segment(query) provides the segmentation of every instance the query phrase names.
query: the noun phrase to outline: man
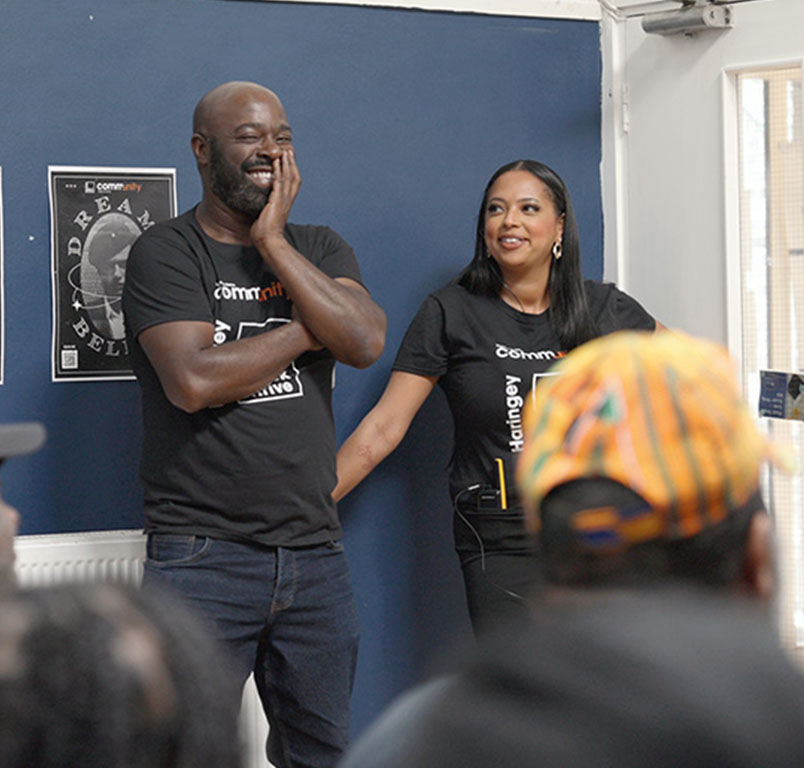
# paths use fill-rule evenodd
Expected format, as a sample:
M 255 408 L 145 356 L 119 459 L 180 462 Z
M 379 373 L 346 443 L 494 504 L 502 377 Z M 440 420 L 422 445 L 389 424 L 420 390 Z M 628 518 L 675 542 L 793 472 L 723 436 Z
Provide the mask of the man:
M 7 458 L 37 451 L 45 441 L 46 431 L 42 424 L 35 422 L 20 422 L 0 425 L 0 466 Z M 15 556 L 14 547 L 14 539 L 18 530 L 20 517 L 18 511 L 0 496 L 0 591 L 7 591 L 9 587 L 14 587 L 16 583 L 14 571 Z
M 784 655 L 770 626 L 768 606 L 775 587 L 770 522 L 759 495 L 759 467 L 770 452 L 739 395 L 731 362 L 721 347 L 664 330 L 657 334 L 625 332 L 595 340 L 571 352 L 535 390 L 526 421 L 526 444 L 518 468 L 519 488 L 529 507 L 528 526 L 538 534 L 548 585 L 532 602 L 531 616 L 520 625 L 504 628 L 456 675 L 444 677 L 402 699 L 355 747 L 342 768 L 527 766 L 697 768 L 800 765 L 804 759 L 804 680 Z
M 268 754 L 275 766 L 333 766 L 348 743 L 348 707 L 357 649 L 356 615 L 332 492 L 335 482 L 335 440 L 331 409 L 334 361 L 365 368 L 377 359 L 384 345 L 385 316 L 364 289 L 351 248 L 328 227 L 290 225 L 287 220 L 301 183 L 288 120 L 276 94 L 254 83 L 232 82 L 214 88 L 199 101 L 194 114 L 192 145 L 204 189 L 201 204 L 182 216 L 149 229 L 131 248 L 123 300 L 133 368 L 142 387 L 145 434 L 141 468 L 149 542 L 144 584 L 168 583 L 214 621 L 217 634 L 229 647 L 243 682 L 252 671 L 270 726 Z

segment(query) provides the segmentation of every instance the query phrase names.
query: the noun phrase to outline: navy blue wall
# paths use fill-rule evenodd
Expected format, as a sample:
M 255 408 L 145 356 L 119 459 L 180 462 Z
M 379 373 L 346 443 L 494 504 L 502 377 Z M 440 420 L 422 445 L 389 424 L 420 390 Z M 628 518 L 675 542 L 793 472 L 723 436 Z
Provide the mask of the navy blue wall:
M 141 434 L 137 385 L 132 382 L 50 383 L 51 305 L 47 165 L 176 166 L 180 211 L 195 203 L 201 191 L 189 146 L 191 112 L 201 93 L 228 79 L 258 80 L 279 92 L 292 123 L 304 182 L 293 220 L 331 224 L 355 246 L 367 285 L 389 316 L 387 351 L 374 367 L 361 373 L 340 366 L 335 397 L 339 436 L 343 439 L 380 394 L 402 334 L 424 295 L 447 281 L 471 257 L 475 211 L 488 176 L 503 162 L 525 156 L 546 161 L 563 175 L 572 191 L 581 230 L 586 275 L 602 275 L 600 184 L 600 76 L 598 26 L 594 23 L 348 7 L 200 0 L 4 0 L 0 28 L 0 163 L 3 167 L 5 230 L 6 368 L 0 395 L 0 421 L 35 417 L 45 422 L 50 434 L 47 447 L 35 456 L 13 460 L 3 470 L 4 494 L 23 511 L 23 534 L 141 527 L 140 498 L 136 469 Z M 451 519 L 443 472 L 450 452 L 450 418 L 439 392 L 425 406 L 399 450 L 342 505 L 346 541 L 361 613 L 364 636 L 354 703 L 358 731 L 390 696 L 424 672 L 448 642 L 469 632 L 457 564 L 450 545 Z

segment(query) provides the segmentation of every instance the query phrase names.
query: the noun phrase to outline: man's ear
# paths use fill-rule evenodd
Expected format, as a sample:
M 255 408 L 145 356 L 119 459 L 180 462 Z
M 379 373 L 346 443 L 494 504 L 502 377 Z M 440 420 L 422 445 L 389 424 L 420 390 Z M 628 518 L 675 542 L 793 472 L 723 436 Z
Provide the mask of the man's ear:
M 191 147 L 197 161 L 201 165 L 208 165 L 210 148 L 208 139 L 202 133 L 194 132 L 191 138 Z
M 744 580 L 745 586 L 752 595 L 769 602 L 774 596 L 776 589 L 776 568 L 773 526 L 770 516 L 765 510 L 756 511 L 751 520 L 745 546 Z

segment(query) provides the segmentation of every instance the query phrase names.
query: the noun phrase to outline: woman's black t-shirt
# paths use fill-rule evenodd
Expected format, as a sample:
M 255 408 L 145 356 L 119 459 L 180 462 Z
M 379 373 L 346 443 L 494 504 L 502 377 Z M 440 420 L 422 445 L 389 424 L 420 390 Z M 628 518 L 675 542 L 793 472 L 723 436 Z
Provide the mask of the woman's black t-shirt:
M 474 484 L 498 486 L 498 466 L 494 459 L 502 459 L 510 492 L 512 488 L 514 464 L 523 444 L 522 411 L 527 398 L 542 376 L 550 375 L 550 365 L 565 355 L 551 326 L 549 309 L 538 316 L 517 311 L 498 297 L 474 295 L 454 282 L 427 297 L 406 333 L 392 369 L 424 376 L 438 376 L 453 415 L 455 444 L 450 470 L 450 491 L 453 497 Z M 591 313 L 602 335 L 618 330 L 631 329 L 655 330 L 655 321 L 639 303 L 612 284 L 585 281 L 585 288 Z

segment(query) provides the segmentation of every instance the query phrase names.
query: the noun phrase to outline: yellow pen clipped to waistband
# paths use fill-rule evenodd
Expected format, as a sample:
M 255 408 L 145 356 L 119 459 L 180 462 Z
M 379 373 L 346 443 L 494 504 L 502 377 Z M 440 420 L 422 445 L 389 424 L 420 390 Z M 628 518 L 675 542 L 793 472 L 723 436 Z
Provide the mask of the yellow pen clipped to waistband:
M 505 477 L 505 472 L 503 460 L 500 458 L 496 458 L 495 461 L 497 463 L 499 484 L 501 509 L 506 510 L 507 508 L 507 495 Z

